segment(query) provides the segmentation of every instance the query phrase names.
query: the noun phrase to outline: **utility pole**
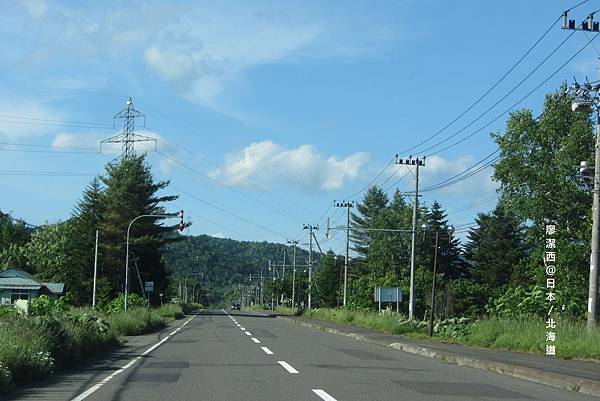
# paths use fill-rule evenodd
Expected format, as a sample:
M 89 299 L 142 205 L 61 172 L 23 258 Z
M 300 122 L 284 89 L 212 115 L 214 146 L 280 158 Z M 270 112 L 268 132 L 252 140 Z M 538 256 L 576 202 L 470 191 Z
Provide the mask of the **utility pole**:
M 285 275 L 286 259 L 287 250 L 285 246 L 283 249 L 283 269 L 282 278 L 285 279 Z
M 96 304 L 96 300 L 97 278 L 97 271 L 98 253 L 99 231 L 100 230 L 96 230 L 95 245 L 95 250 L 94 267 L 93 288 L 93 292 L 92 307 L 95 308 Z
M 135 109 L 131 98 L 130 96 L 124 109 L 123 109 L 113 117 L 113 128 L 117 127 L 115 123 L 117 119 L 123 119 L 123 127 L 122 132 L 114 136 L 101 141 L 101 145 L 108 143 L 118 143 L 122 144 L 122 153 L 121 158 L 125 159 L 129 159 L 135 156 L 135 142 L 154 142 L 154 147 L 156 148 L 157 139 L 135 134 L 135 122 L 136 118 L 141 118 L 143 121 L 143 127 L 145 127 L 145 115 Z
M 419 181 L 419 167 L 425 165 L 425 156 L 421 159 L 410 156 L 406 159 L 403 159 L 396 155 L 395 164 L 404 165 L 415 166 L 415 189 L 413 205 L 412 228 L 411 260 L 410 281 L 409 310 L 409 320 L 412 320 L 414 316 L 414 285 L 416 264 L 417 228 L 418 202 L 419 193 L 418 195 Z
M 291 305 L 292 309 L 294 307 L 295 293 L 295 287 L 296 265 L 296 245 L 300 242 L 297 240 L 287 240 L 287 244 L 292 244 L 293 250 L 293 262 L 292 283 L 292 294 L 291 301 L 292 299 Z
M 264 283 L 263 270 L 261 267 L 260 274 L 260 304 L 263 305 L 264 303 Z
M 594 330 L 596 326 L 597 316 L 598 280 L 599 254 L 599 241 L 600 237 L 599 233 L 600 223 L 600 100 L 599 98 L 600 88 L 599 84 L 594 85 L 587 83 L 581 86 L 575 82 L 571 89 L 575 92 L 576 98 L 572 105 L 572 111 L 595 111 L 597 115 L 596 126 L 595 151 L 595 164 L 593 190 L 593 212 L 589 280 L 587 319 L 587 328 L 590 332 Z M 575 20 L 567 20 L 569 11 L 565 11 L 562 16 L 563 20 L 562 29 L 574 31 L 595 32 L 600 32 L 600 24 L 593 21 L 594 13 L 589 14 L 587 18 L 577 27 Z
M 343 306 L 345 307 L 347 304 L 347 279 L 349 259 L 349 245 L 350 223 L 350 208 L 354 206 L 354 201 L 334 201 L 335 207 L 341 207 L 346 208 L 346 235 L 345 254 L 344 273 L 343 296 Z
M 309 230 L 309 266 L 308 289 L 308 309 L 311 309 L 312 303 L 312 266 L 313 260 L 312 262 L 313 235 L 313 231 L 319 229 L 318 225 L 316 226 L 308 225 L 304 225 L 303 229 Z
M 275 289 L 275 268 L 276 267 L 272 266 L 271 260 L 268 261 L 268 267 L 270 272 L 272 269 L 272 281 L 271 300 L 271 310 L 274 310 L 274 303 L 276 298 Z

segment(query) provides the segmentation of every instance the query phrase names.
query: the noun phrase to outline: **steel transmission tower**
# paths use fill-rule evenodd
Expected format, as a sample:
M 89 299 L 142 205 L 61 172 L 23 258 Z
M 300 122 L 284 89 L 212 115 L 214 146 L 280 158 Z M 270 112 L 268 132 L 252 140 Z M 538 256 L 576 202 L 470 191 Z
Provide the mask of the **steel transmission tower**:
M 122 132 L 114 136 L 101 141 L 101 145 L 107 143 L 118 143 L 122 144 L 122 153 L 121 158 L 125 159 L 129 159 L 135 156 L 135 142 L 154 142 L 154 146 L 156 149 L 156 139 L 146 136 L 135 134 L 135 122 L 136 118 L 144 120 L 143 121 L 142 127 L 145 127 L 145 115 L 134 108 L 133 102 L 130 96 L 125 107 L 113 117 L 113 128 L 115 128 L 117 119 L 123 119 L 123 125 Z

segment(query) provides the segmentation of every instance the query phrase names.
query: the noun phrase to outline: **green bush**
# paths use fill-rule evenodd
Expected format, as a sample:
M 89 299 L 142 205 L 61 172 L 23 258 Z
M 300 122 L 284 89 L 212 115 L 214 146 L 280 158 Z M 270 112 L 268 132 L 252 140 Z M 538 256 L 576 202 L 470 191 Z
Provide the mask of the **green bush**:
M 128 309 L 128 312 L 121 311 L 112 313 L 108 317 L 108 321 L 113 331 L 119 335 L 126 336 L 137 335 L 164 327 L 166 325 L 164 320 L 156 311 L 142 307 L 136 307 L 138 308 Z
M 106 307 L 106 313 L 110 314 L 122 311 L 124 311 L 125 299 L 124 294 L 120 294 L 119 296 L 109 303 Z M 136 308 L 148 307 L 147 301 L 142 297 L 137 294 L 133 293 L 128 295 L 127 301 L 128 305 L 128 310 Z
M 30 313 L 35 316 L 49 316 L 62 315 L 68 311 L 67 301 L 67 297 L 64 296 L 57 300 L 55 300 L 46 295 L 42 295 L 32 301 L 31 306 Z
M 157 314 L 167 321 L 170 321 L 183 318 L 185 315 L 183 311 L 183 307 L 178 304 L 166 304 L 156 310 Z
M 187 303 L 183 302 L 178 304 L 181 306 L 184 313 L 187 314 L 191 313 L 193 310 L 202 309 L 203 307 L 204 306 L 198 303 L 190 302 Z

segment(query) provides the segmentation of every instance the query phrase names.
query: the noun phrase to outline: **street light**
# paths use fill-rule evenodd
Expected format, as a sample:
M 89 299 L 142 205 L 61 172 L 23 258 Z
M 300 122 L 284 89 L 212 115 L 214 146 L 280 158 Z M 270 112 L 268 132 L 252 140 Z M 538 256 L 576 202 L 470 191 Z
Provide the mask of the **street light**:
M 188 302 L 188 293 L 187 282 L 187 278 L 191 276 L 203 276 L 203 273 L 196 272 L 192 272 L 187 274 L 184 279 L 185 298 L 185 302 Z
M 126 255 L 125 278 L 124 305 L 125 313 L 127 310 L 128 303 L 129 281 L 129 245 L 130 230 L 133 223 L 137 220 L 141 218 L 149 217 L 156 218 L 168 218 L 177 217 L 177 216 L 162 214 L 144 214 L 136 217 L 129 223 L 127 231 L 126 242 Z M 183 218 L 183 209 L 180 213 L 180 217 Z M 179 229 L 182 230 L 182 226 L 180 224 Z
M 433 327 L 435 307 L 436 276 L 437 270 L 437 259 L 439 239 L 440 235 L 440 231 L 436 229 L 435 236 L 435 246 L 434 255 L 433 274 L 432 280 L 431 299 L 431 308 L 429 330 L 429 336 L 431 337 L 433 334 Z M 450 226 L 447 230 L 447 234 L 442 233 L 442 235 L 447 236 L 449 241 L 451 240 L 454 232 L 454 227 Z M 424 224 L 425 229 L 428 227 Z

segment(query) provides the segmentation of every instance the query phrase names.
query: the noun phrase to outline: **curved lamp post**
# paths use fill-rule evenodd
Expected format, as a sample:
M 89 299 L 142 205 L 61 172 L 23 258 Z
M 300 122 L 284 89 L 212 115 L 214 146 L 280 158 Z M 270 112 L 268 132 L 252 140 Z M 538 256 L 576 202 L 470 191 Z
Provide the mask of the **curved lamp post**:
M 143 214 L 145 215 L 140 215 L 136 217 L 129 223 L 127 231 L 126 248 L 126 256 L 125 277 L 124 306 L 124 310 L 127 311 L 128 303 L 129 281 L 129 267 L 128 269 L 129 263 L 129 244 L 130 230 L 133 223 L 137 220 L 141 218 L 147 217 L 162 218 L 168 218 L 177 217 L 176 215 L 154 214 Z

